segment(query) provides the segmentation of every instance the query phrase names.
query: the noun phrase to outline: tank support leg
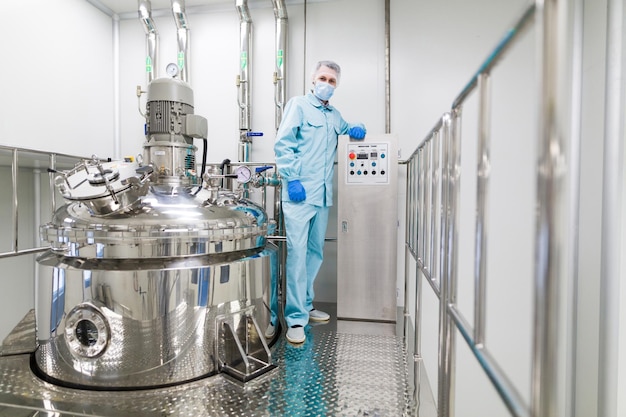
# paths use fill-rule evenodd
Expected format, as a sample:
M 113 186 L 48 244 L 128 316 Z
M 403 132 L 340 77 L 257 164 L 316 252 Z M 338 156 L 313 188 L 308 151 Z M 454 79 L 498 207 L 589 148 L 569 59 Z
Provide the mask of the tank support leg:
M 252 308 L 225 316 L 218 319 L 218 358 L 220 371 L 225 373 L 240 381 L 245 382 L 257 377 L 276 367 L 271 362 L 271 352 L 253 315 L 253 306 Z

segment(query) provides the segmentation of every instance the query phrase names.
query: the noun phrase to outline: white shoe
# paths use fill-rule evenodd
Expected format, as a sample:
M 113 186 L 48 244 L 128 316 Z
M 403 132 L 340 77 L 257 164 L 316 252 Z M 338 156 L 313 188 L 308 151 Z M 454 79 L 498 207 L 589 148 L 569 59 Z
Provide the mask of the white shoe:
M 295 344 L 299 344 L 304 342 L 306 338 L 304 331 L 304 327 L 300 326 L 296 327 L 290 327 L 286 333 L 286 337 L 288 341 Z
M 264 334 L 265 338 L 269 339 L 273 338 L 276 332 L 276 327 L 270 322 Z
M 309 320 L 311 321 L 320 322 L 324 322 L 329 320 L 331 316 L 327 313 L 316 309 L 312 309 L 309 313 Z

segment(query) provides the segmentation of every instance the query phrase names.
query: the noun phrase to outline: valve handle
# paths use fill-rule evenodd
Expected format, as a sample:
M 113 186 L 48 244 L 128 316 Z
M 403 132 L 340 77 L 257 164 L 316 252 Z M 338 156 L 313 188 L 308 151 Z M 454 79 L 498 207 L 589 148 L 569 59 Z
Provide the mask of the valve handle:
M 273 168 L 273 166 L 259 166 L 261 167 L 256 167 L 255 171 L 256 173 L 260 173 Z

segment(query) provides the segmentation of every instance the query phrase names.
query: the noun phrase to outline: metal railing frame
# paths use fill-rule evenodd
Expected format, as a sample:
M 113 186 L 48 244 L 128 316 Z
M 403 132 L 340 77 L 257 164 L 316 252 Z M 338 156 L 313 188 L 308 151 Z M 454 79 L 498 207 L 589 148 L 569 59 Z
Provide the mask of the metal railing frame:
M 53 213 L 56 209 L 56 197 L 52 171 L 57 170 L 57 161 L 59 157 L 80 160 L 85 158 L 66 154 L 42 151 L 24 148 L 4 146 L 0 145 L 0 152 L 11 153 L 11 182 L 12 186 L 11 201 L 11 235 L 10 239 L 11 245 L 11 249 L 4 252 L 0 252 L 0 259 L 8 258 L 18 256 L 39 253 L 44 251 L 48 248 L 34 245 L 28 245 L 32 247 L 21 247 L 23 246 L 19 239 L 19 211 L 18 190 L 20 187 L 19 179 L 20 161 L 19 154 L 39 155 L 48 159 L 48 166 L 50 174 L 50 208 Z M 35 170 L 45 169 L 44 166 L 39 168 L 32 168 Z M 39 206 L 35 209 L 39 210 Z
M 530 4 L 453 102 L 450 111 L 442 116 L 408 159 L 401 162 L 407 165 L 404 329 L 407 337 L 410 296 L 408 292 L 412 257 L 415 262 L 415 322 L 414 361 L 421 361 L 422 275 L 439 301 L 438 373 L 437 378 L 437 412 L 440 417 L 454 416 L 456 330 L 462 336 L 509 411 L 515 417 L 551 417 L 572 415 L 572 385 L 563 378 L 572 366 L 570 346 L 572 323 L 564 312 L 571 302 L 572 257 L 565 256 L 577 247 L 577 236 L 570 218 L 577 213 L 578 173 L 578 162 L 568 164 L 568 157 L 577 155 L 579 137 L 569 136 L 570 122 L 578 111 L 569 101 L 569 93 L 578 86 L 573 78 L 570 48 L 581 47 L 579 39 L 572 42 L 570 34 L 573 22 L 571 5 L 565 0 L 539 0 Z M 509 377 L 490 354 L 485 344 L 487 266 L 488 213 L 490 162 L 490 73 L 533 23 L 538 37 L 540 87 L 537 138 L 538 161 L 536 166 L 537 206 L 534 246 L 534 318 L 530 405 L 525 401 Z M 478 93 L 478 150 L 476 196 L 474 307 L 473 328 L 457 307 L 458 249 L 461 167 L 461 119 L 463 104 L 472 93 Z

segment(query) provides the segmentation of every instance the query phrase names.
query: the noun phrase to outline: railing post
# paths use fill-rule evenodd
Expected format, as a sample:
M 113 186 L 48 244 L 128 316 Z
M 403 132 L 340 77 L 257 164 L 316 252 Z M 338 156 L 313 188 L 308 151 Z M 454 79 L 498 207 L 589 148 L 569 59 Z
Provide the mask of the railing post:
M 598 417 L 612 417 L 618 415 L 620 408 L 618 399 L 623 393 L 619 394 L 620 380 L 620 371 L 616 365 L 624 358 L 624 351 L 619 339 L 623 337 L 624 324 L 620 322 L 620 300 L 624 290 L 619 288 L 625 284 L 622 280 L 625 271 L 620 271 L 624 264 L 622 259 L 626 245 L 621 236 L 622 230 L 620 224 L 625 221 L 622 190 L 624 178 L 624 135 L 623 120 L 625 107 L 624 98 L 624 38 L 625 28 L 624 19 L 626 12 L 623 0 L 608 0 L 605 93 L 605 123 L 603 167 L 601 266 L 600 296 L 602 301 L 600 308 L 599 361 L 598 403 Z
M 414 188 L 413 184 L 414 180 L 414 172 L 415 159 L 411 158 L 408 162 L 406 170 L 406 187 L 405 240 L 405 249 L 404 292 L 404 309 L 403 307 L 404 324 L 403 328 L 404 334 L 404 346 L 408 349 L 409 322 L 410 317 L 409 308 L 409 273 L 411 264 L 410 261 L 413 251 L 413 229 L 414 207 L 414 195 L 413 197 Z M 417 316 L 414 323 L 416 334 L 419 324 Z M 418 347 L 417 343 L 414 349 L 416 355 Z
M 13 223 L 12 236 L 12 249 L 14 253 L 18 253 L 19 249 L 18 212 L 18 150 L 13 148 L 12 153 L 12 219 Z
M 442 189 L 444 193 L 443 204 L 445 215 L 445 227 L 441 234 L 444 241 L 442 255 L 442 272 L 440 282 L 439 335 L 439 356 L 438 401 L 438 417 L 444 417 L 454 416 L 453 392 L 454 382 L 454 362 L 455 334 L 448 311 L 449 304 L 455 301 L 454 290 L 454 285 L 456 262 L 454 258 L 456 254 L 456 218 L 458 214 L 456 207 L 458 203 L 458 182 L 460 155 L 460 121 L 456 121 L 461 116 L 455 112 L 451 118 L 445 116 L 443 126 L 443 149 L 445 160 L 443 164 L 444 179 Z
M 433 134 L 432 147 L 431 201 L 430 244 L 431 250 L 429 262 L 431 278 L 440 280 L 439 256 L 441 252 L 440 247 L 439 232 L 441 225 L 440 219 L 442 210 L 440 198 L 441 179 L 440 148 L 443 126 Z
M 417 233 L 416 252 L 418 263 L 422 268 L 423 264 L 424 231 L 423 214 L 422 216 L 424 204 L 423 200 L 424 196 L 424 148 L 423 146 L 418 149 L 417 158 L 417 167 L 418 171 L 417 180 L 417 195 L 416 197 L 417 203 L 416 207 L 417 211 L 416 222 L 417 220 Z
M 422 261 L 425 271 L 427 271 L 430 277 L 431 265 L 429 262 L 431 250 L 430 244 L 431 240 L 430 238 L 431 232 L 430 228 L 431 206 L 431 200 L 430 196 L 432 188 L 431 183 L 431 160 L 432 154 L 431 149 L 432 140 L 434 132 L 424 145 L 423 166 L 424 175 L 422 185 L 423 190 L 422 221 Z
M 449 416 L 455 416 L 454 402 L 456 350 L 456 331 L 450 313 L 450 306 L 455 306 L 457 303 L 458 259 L 459 247 L 458 243 L 460 210 L 461 172 L 461 108 L 452 110 L 452 117 L 450 127 L 450 194 L 450 226 L 449 233 L 450 245 L 448 254 L 450 263 L 449 272 L 449 285 L 446 306 L 449 347 L 448 348 L 449 362 L 448 379 L 449 399 Z
M 486 299 L 486 280 L 488 229 L 487 225 L 488 219 L 488 207 L 487 202 L 489 193 L 490 159 L 490 117 L 491 113 L 490 90 L 490 77 L 489 73 L 483 73 L 478 78 L 479 102 L 479 121 L 477 167 L 477 189 L 475 247 L 475 270 L 474 325 L 474 338 L 477 345 L 481 346 L 485 340 L 485 323 L 486 313 L 485 309 Z
M 530 408 L 532 417 L 567 417 L 567 411 L 572 398 L 567 382 L 569 367 L 568 361 L 572 335 L 571 311 L 574 307 L 570 298 L 573 268 L 569 242 L 572 235 L 569 229 L 572 210 L 569 206 L 570 198 L 573 175 L 570 163 L 571 125 L 572 62 L 571 51 L 571 2 L 564 0 L 537 0 L 536 17 L 538 37 L 541 41 L 539 121 L 536 176 L 537 180 L 534 273 L 535 277 L 533 358 Z

